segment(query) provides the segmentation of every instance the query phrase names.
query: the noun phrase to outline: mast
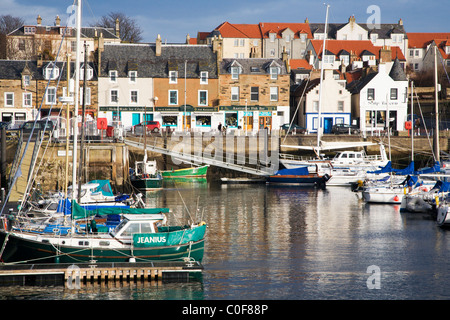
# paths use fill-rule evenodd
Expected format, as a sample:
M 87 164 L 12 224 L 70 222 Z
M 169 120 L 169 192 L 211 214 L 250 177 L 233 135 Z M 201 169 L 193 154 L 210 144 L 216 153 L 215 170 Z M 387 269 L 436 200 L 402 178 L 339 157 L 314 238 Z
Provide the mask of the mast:
M 76 25 L 76 58 L 75 67 L 74 74 L 75 72 L 74 105 L 74 110 L 73 133 L 73 152 L 72 157 L 73 161 L 72 174 L 72 200 L 76 200 L 76 195 L 75 195 L 77 188 L 76 189 L 77 183 L 77 150 L 78 128 L 78 121 L 79 93 L 79 71 L 80 53 L 81 49 L 80 45 L 81 29 L 81 0 L 77 0 L 77 4 L 76 8 L 77 12 Z
M 434 53 L 435 75 L 435 132 L 434 136 L 435 142 L 434 140 L 435 161 L 438 162 L 440 161 L 440 156 L 439 135 L 439 123 L 438 102 L 438 80 L 437 59 L 437 43 L 434 47 Z
M 410 118 L 411 124 L 411 162 L 414 161 L 414 125 L 415 125 L 414 121 L 413 102 L 413 81 L 411 81 L 411 114 Z
M 319 97 L 318 113 L 317 136 L 317 147 L 318 155 L 320 158 L 320 144 L 322 132 L 321 110 L 322 98 L 322 85 L 324 74 L 324 59 L 326 52 L 326 43 L 327 33 L 328 17 L 328 13 L 330 5 L 326 4 L 326 17 L 324 31 L 323 47 L 322 52 L 322 57 L 321 72 L 320 76 Z
M 82 164 L 84 156 L 84 146 L 85 130 L 84 126 L 85 122 L 85 114 L 86 96 L 87 98 L 86 89 L 86 83 L 88 67 L 87 66 L 88 57 L 87 52 L 87 46 L 85 42 L 84 45 L 84 66 L 83 89 L 83 93 L 82 114 L 81 129 L 80 152 L 80 159 L 78 171 L 79 180 L 78 189 L 78 202 L 80 203 L 81 198 L 82 172 L 83 167 Z

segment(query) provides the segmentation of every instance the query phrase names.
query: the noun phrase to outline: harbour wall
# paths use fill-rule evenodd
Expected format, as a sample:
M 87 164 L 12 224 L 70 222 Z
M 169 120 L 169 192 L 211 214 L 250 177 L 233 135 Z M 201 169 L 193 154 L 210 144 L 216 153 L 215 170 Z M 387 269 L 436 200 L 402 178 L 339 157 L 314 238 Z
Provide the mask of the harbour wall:
M 106 179 L 110 180 L 115 192 L 130 192 L 129 175 L 129 168 L 134 166 L 134 162 L 143 158 L 143 149 L 129 146 L 121 142 L 85 143 L 85 154 L 82 163 L 84 181 L 99 179 Z M 318 143 L 315 135 L 291 135 L 285 138 L 278 136 L 269 136 L 266 141 L 244 136 L 224 136 L 221 141 L 224 161 L 244 162 L 244 165 L 255 166 L 260 163 L 251 163 L 250 158 L 261 155 L 261 148 L 265 148 L 272 143 L 272 138 L 274 144 L 296 146 L 314 146 Z M 45 148 L 41 148 L 36 167 L 38 171 L 35 184 L 39 184 L 42 190 L 46 191 L 63 190 L 65 182 L 66 160 L 64 143 L 51 143 Z M 195 135 L 186 137 L 151 136 L 146 139 L 147 144 L 166 148 L 182 150 L 200 155 L 214 153 L 211 147 L 218 138 L 204 135 Z M 401 167 L 409 162 L 411 158 L 411 137 L 405 136 L 390 136 L 390 152 L 394 166 Z M 432 138 L 417 135 L 414 139 L 414 159 L 418 167 L 432 165 Z M 383 143 L 389 156 L 388 138 L 377 136 L 362 138 L 358 136 L 338 135 L 324 135 L 323 140 L 329 142 L 357 142 L 368 141 L 376 143 Z M 148 151 L 148 158 L 157 160 L 158 166 L 161 170 L 168 170 L 191 166 L 171 156 Z M 6 188 L 5 180 L 10 179 L 8 174 L 13 162 L 17 147 L 17 141 L 6 141 L 6 157 L 0 157 L 6 161 L 6 179 L 2 179 L 2 188 Z M 208 180 L 217 180 L 223 177 L 230 177 L 247 176 L 239 172 L 212 166 L 208 171 Z M 314 156 L 313 152 L 284 147 L 280 147 L 279 152 L 307 157 Z M 444 133 L 440 139 L 440 150 L 448 153 L 448 136 Z M 379 145 L 365 147 L 367 154 L 379 154 Z M 70 148 L 68 160 L 69 184 L 71 186 L 72 159 Z M 143 142 L 142 137 L 126 137 L 139 142 Z M 336 152 L 326 152 L 326 155 L 332 157 Z M 184 148 L 190 144 L 190 150 Z M 79 160 L 79 148 L 76 156 Z

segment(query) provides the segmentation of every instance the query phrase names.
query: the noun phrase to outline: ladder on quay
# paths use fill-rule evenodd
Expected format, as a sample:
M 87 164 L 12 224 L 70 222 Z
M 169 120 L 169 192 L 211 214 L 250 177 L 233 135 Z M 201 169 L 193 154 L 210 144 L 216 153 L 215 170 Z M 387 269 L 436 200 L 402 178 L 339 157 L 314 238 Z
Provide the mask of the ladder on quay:
M 260 176 L 265 176 L 272 175 L 275 171 L 274 164 L 268 167 L 260 165 L 256 165 L 253 167 L 248 166 L 225 161 L 213 158 L 206 157 L 200 156 L 196 154 L 188 154 L 152 145 L 146 144 L 146 150 L 154 152 L 171 156 L 174 158 L 191 163 L 201 164 L 205 164 L 210 165 L 241 172 L 255 175 Z M 140 142 L 133 141 L 125 138 L 124 143 L 135 148 L 144 149 L 144 144 Z

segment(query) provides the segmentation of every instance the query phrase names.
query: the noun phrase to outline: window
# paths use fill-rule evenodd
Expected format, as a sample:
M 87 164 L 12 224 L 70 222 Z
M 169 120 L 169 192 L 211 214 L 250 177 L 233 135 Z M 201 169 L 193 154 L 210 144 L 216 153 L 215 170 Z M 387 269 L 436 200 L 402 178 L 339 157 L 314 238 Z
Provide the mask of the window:
M 178 103 L 178 91 L 176 90 L 169 90 L 169 105 L 177 105 Z
M 348 55 L 341 55 L 340 58 L 341 58 L 341 62 L 346 65 L 348 65 L 350 60 L 349 58 L 351 57 Z
M 36 28 L 34 27 L 24 27 L 24 34 L 34 34 L 36 30 Z
M 240 39 L 240 46 L 243 47 L 245 46 L 245 39 Z
M 162 116 L 162 124 L 163 126 L 167 126 L 176 127 L 177 125 L 177 116 Z
M 278 101 L 278 87 L 270 87 L 270 101 Z
M 238 124 L 237 118 L 238 120 L 238 116 L 237 112 L 227 112 L 225 115 L 225 125 L 229 127 L 237 127 L 237 122 Z
M 239 87 L 231 87 L 231 101 L 239 101 Z
M 47 88 L 46 99 L 46 104 L 56 104 L 56 88 L 54 87 L 49 87 Z
M 109 72 L 110 82 L 116 82 L 117 80 L 117 71 L 115 70 L 113 70 Z
M 234 46 L 237 47 L 239 46 L 239 39 L 234 39 Z
M 45 69 L 44 70 L 44 78 L 47 80 L 53 80 L 58 78 L 59 74 L 59 68 L 55 65 L 53 63 L 49 63 Z
M 198 105 L 202 106 L 206 106 L 208 102 L 208 91 L 204 90 L 200 90 L 198 94 Z
M 275 56 L 275 49 L 271 49 L 270 52 L 270 56 L 273 57 Z
M 367 91 L 367 100 L 374 100 L 375 98 L 375 89 L 373 88 L 369 88 Z
M 200 72 L 200 84 L 208 84 L 208 72 L 204 71 Z
M 319 108 L 319 101 L 313 101 L 313 111 L 318 112 Z
M 339 112 L 343 112 L 344 110 L 344 101 L 338 101 L 338 110 Z
M 91 88 L 87 87 L 86 90 L 86 103 L 84 104 L 89 105 L 91 104 Z M 83 94 L 84 94 L 83 92 L 83 88 L 80 88 L 80 102 L 82 105 L 84 96 Z
M 29 75 L 23 75 L 22 80 L 23 82 L 23 86 L 29 86 L 31 82 L 31 76 Z
M 136 90 L 131 90 L 130 93 L 130 102 L 133 103 L 137 103 L 138 101 L 138 91 Z
M 178 72 L 176 71 L 169 71 L 169 83 L 177 83 Z
M 306 40 L 307 35 L 305 34 L 301 34 L 300 38 L 301 40 L 301 42 L 305 42 Z
M 259 87 L 251 87 L 251 101 L 259 101 Z
M 285 42 L 290 42 L 290 35 L 286 35 L 285 38 Z
M 196 124 L 198 126 L 202 126 L 210 127 L 211 125 L 211 116 L 206 116 L 206 115 L 204 116 L 196 116 L 196 120 L 195 118 Z
M 390 99 L 393 100 L 397 100 L 398 98 L 398 89 L 396 88 L 391 88 L 390 91 Z
M 275 41 L 276 34 L 275 33 L 271 33 L 269 34 L 270 42 L 275 42 Z
M 19 50 L 24 51 L 25 49 L 25 40 L 23 39 L 19 39 L 19 43 L 18 48 Z
M 276 67 L 271 67 L 270 70 L 270 77 L 273 81 L 274 80 L 278 79 L 278 68 Z
M 412 57 L 414 56 L 414 51 L 416 51 L 412 49 L 410 50 L 409 51 L 409 56 Z
M 118 101 L 118 90 L 111 90 L 110 93 L 110 102 L 113 103 L 117 103 Z
M 419 57 L 420 51 L 421 50 L 415 50 L 415 56 L 418 57 Z
M 91 80 L 93 76 L 93 70 L 88 64 L 87 69 L 88 67 L 87 72 L 87 80 Z M 84 69 L 85 65 L 83 64 L 80 69 L 80 80 L 84 81 L 84 73 L 85 73 Z
M 332 55 L 325 55 L 324 58 L 324 63 L 334 63 L 335 59 L 336 58 Z
M 32 93 L 28 92 L 24 92 L 26 93 L 23 93 L 23 107 L 31 107 L 32 105 Z
M 137 71 L 129 71 L 129 78 L 130 82 L 135 83 L 136 81 L 137 75 Z
M 239 67 L 231 67 L 231 71 L 232 79 L 239 79 Z
M 14 107 L 14 93 L 6 92 L 4 96 L 5 98 L 5 107 Z

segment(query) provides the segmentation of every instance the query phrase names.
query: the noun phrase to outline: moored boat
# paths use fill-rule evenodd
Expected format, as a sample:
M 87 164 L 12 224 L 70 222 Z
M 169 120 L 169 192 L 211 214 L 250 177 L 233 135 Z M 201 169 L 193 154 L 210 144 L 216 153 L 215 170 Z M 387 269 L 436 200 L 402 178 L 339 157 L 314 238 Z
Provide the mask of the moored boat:
M 157 168 L 157 164 L 155 160 L 147 160 L 146 153 L 143 160 L 144 161 L 136 161 L 134 170 L 130 170 L 130 179 L 132 186 L 139 190 L 144 191 L 159 189 L 163 187 L 163 178 L 161 174 Z
M 283 169 L 278 171 L 273 175 L 272 175 L 267 178 L 267 182 L 270 184 L 287 184 L 305 186 L 317 186 L 321 188 L 325 188 L 327 180 L 330 178 L 328 174 L 321 175 L 314 173 L 310 173 L 306 167 L 300 167 L 293 169 Z
M 204 166 L 194 167 L 171 170 L 161 171 L 161 174 L 164 179 L 179 178 L 197 178 L 206 177 L 208 168 L 210 166 L 206 165 Z

